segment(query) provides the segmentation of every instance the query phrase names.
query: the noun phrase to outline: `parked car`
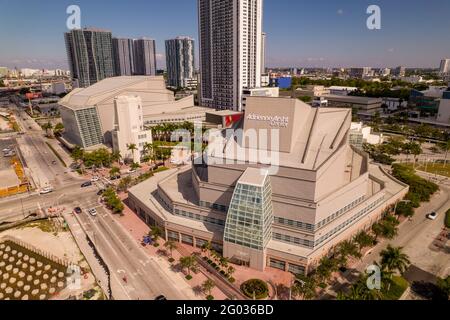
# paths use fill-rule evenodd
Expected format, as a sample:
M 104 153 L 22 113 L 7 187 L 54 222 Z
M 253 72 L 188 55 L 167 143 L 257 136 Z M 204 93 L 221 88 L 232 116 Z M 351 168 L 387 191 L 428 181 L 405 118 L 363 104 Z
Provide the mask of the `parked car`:
M 81 185 L 81 188 L 85 188 L 91 186 L 92 186 L 92 182 L 90 181 L 86 182 Z
M 99 181 L 99 177 L 97 176 L 93 176 L 90 181 L 92 182 L 96 182 Z
M 80 207 L 76 207 L 75 206 L 74 211 L 76 214 L 81 214 L 82 213 L 82 209 Z
M 50 187 L 43 187 L 45 188 L 41 189 L 40 194 L 47 194 L 53 192 L 53 189 Z
M 119 175 L 115 176 L 110 177 L 110 179 L 111 181 L 120 179 L 122 177 Z
M 92 216 L 96 216 L 97 214 L 97 210 L 94 208 L 90 209 L 89 208 L 88 213 Z
M 432 212 L 428 214 L 427 215 L 426 217 L 431 220 L 435 220 L 437 218 L 437 214 L 436 212 Z
M 167 299 L 164 295 L 160 295 L 158 296 L 153 300 L 160 300 L 158 301 L 167 300 Z
M 99 196 L 101 196 L 105 191 L 106 190 L 102 189 L 98 191 L 97 194 Z

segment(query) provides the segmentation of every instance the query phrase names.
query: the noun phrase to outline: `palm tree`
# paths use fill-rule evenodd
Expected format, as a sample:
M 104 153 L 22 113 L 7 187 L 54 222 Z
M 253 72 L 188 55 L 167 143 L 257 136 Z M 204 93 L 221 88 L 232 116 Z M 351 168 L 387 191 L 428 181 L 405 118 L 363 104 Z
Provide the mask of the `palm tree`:
M 136 170 L 140 168 L 141 167 L 138 163 L 134 162 L 133 162 L 130 167 L 132 170 Z
M 120 163 L 121 158 L 122 160 L 122 154 L 121 156 L 120 151 L 113 151 L 111 155 L 111 161 L 115 162 L 119 162 Z
M 151 226 L 150 229 L 149 235 L 152 239 L 154 242 L 158 243 L 159 238 L 162 237 L 163 233 L 162 229 L 158 226 Z
M 169 250 L 170 254 L 170 257 L 173 258 L 172 254 L 173 250 L 175 250 L 177 247 L 177 243 L 171 240 L 167 241 L 164 245 L 165 248 Z
M 42 124 L 42 128 L 46 131 L 46 134 L 49 138 L 51 135 L 51 131 L 53 128 L 53 126 L 51 122 L 49 120 L 49 122 L 43 125 Z
M 191 271 L 195 271 L 197 267 L 197 262 L 195 257 L 191 255 L 192 256 L 181 257 L 179 261 L 182 268 L 184 269 L 186 268 L 188 272 L 188 276 L 190 276 Z
M 211 292 L 215 285 L 214 281 L 210 279 L 207 279 L 207 280 L 203 282 L 202 287 L 203 292 L 209 296 L 211 296 Z
M 393 247 L 389 244 L 388 247 L 380 253 L 381 257 L 381 266 L 389 271 L 397 271 L 402 275 L 410 265 L 410 261 L 407 255 L 402 252 L 402 247 Z
M 372 225 L 372 231 L 374 232 L 375 236 L 375 242 L 378 238 L 378 237 L 382 235 L 383 233 L 383 226 L 379 223 L 374 223 L 376 224 Z
M 205 243 L 202 246 L 202 252 L 207 252 L 208 258 L 210 258 L 212 247 L 211 241 L 210 243 L 209 241 Z
M 228 266 L 227 271 L 228 276 L 231 277 L 234 272 L 236 271 L 234 267 L 232 266 Z
M 64 129 L 64 125 L 61 123 L 57 123 L 54 129 L 55 136 L 56 135 L 60 135 Z
M 120 169 L 117 167 L 112 167 L 109 172 L 110 177 L 113 178 L 119 175 L 120 173 Z
M 137 149 L 137 148 L 136 144 L 132 143 L 131 144 L 127 144 L 127 149 L 132 152 L 133 160 L 134 162 L 134 154 Z
M 229 259 L 224 257 L 220 257 L 219 260 L 220 265 L 224 268 L 227 268 L 228 266 Z
M 326 256 L 321 259 L 319 263 L 320 263 L 316 270 L 317 275 L 319 280 L 323 283 L 330 278 L 331 274 L 335 271 L 339 269 L 338 268 L 336 261 Z
M 342 242 L 338 245 L 338 253 L 345 256 L 349 256 L 357 258 L 359 258 L 361 257 L 361 253 L 360 252 L 357 244 L 351 241 L 347 240 Z
M 361 231 L 355 236 L 354 241 L 358 246 L 359 248 L 360 253 L 364 248 L 369 247 L 374 244 L 375 239 L 365 231 Z
M 148 158 L 151 161 L 153 153 L 154 147 L 153 143 L 146 142 L 143 147 L 144 153 Z
M 316 294 L 317 282 L 315 278 L 316 277 L 309 277 L 304 275 L 298 274 L 297 274 L 295 279 L 294 284 L 291 289 L 294 296 L 299 296 L 304 300 L 310 300 L 314 298 L 315 298 Z

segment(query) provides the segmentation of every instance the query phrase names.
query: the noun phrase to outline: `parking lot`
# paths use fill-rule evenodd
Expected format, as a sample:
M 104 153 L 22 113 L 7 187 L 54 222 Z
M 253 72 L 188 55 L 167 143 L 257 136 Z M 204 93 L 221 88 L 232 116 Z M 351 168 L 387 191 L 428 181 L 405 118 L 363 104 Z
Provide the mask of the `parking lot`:
M 12 157 L 5 156 L 4 149 L 8 149 L 13 150 L 15 149 L 16 143 L 15 139 L 9 138 L 5 139 L 0 139 L 0 189 L 3 189 L 20 185 L 20 181 L 16 174 L 15 170 L 11 164 Z M 13 155 L 16 153 L 8 153 Z

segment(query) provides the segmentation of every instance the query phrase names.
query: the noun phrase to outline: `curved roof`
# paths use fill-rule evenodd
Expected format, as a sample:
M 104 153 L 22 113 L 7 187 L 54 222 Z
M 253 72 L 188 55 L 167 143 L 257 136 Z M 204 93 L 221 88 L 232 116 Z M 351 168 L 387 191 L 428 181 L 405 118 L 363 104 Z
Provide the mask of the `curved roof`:
M 160 96 L 158 100 L 170 102 L 174 100 L 173 92 L 166 90 L 164 78 L 161 76 L 123 76 L 119 77 L 115 77 L 107 78 L 87 88 L 82 89 L 80 88 L 74 90 L 59 101 L 59 104 L 74 109 L 82 109 L 90 106 L 94 106 L 104 101 L 129 92 L 137 93 L 142 92 L 155 94 Z

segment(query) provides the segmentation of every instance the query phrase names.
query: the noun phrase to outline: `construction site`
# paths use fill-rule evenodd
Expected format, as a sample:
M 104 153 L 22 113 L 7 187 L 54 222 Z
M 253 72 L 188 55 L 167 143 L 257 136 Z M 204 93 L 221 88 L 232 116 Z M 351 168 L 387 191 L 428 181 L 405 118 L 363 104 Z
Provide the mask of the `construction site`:
M 0 140 L 0 148 L 2 152 L 0 154 L 0 198 L 6 197 L 27 192 L 31 190 L 32 186 L 24 171 L 24 165 L 22 162 L 15 138 L 5 138 Z

